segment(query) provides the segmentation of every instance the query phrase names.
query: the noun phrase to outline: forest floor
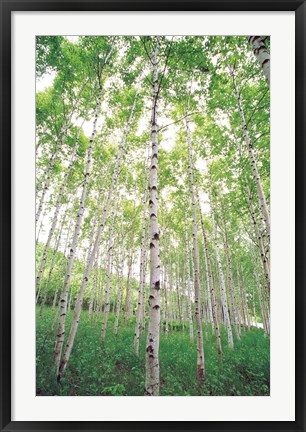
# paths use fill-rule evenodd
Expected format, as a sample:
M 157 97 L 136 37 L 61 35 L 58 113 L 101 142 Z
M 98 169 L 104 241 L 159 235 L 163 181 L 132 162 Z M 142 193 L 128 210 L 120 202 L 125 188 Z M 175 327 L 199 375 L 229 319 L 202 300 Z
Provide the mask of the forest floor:
M 119 328 L 118 336 L 114 336 L 114 316 L 110 315 L 106 339 L 103 347 L 100 342 L 101 326 L 101 315 L 97 323 L 91 321 L 87 311 L 83 311 L 74 346 L 66 372 L 61 384 L 57 383 L 51 372 L 56 328 L 51 331 L 55 311 L 46 306 L 41 319 L 37 308 L 36 329 L 36 395 L 41 396 L 61 395 L 70 396 L 95 396 L 112 395 L 143 396 L 145 383 L 145 337 L 141 337 L 139 358 L 135 355 L 133 342 L 135 322 L 135 316 L 126 323 Z M 160 396 L 191 396 L 201 394 L 205 396 L 261 396 L 270 394 L 270 341 L 262 329 L 252 328 L 246 332 L 242 332 L 241 340 L 234 339 L 235 347 L 233 351 L 228 346 L 225 328 L 222 332 L 223 362 L 218 361 L 215 339 L 210 327 L 206 330 L 203 326 L 206 378 L 205 383 L 200 393 L 197 386 L 196 371 L 196 339 L 190 340 L 188 327 L 184 331 L 178 326 L 166 336 L 162 333 L 160 341 Z M 71 323 L 73 312 L 69 312 L 67 319 L 67 325 Z

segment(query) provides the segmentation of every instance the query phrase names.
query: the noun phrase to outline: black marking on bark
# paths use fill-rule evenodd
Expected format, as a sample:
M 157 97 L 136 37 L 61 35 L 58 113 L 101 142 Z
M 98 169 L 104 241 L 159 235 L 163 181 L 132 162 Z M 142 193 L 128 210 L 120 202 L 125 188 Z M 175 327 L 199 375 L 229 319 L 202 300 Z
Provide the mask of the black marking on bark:
M 160 281 L 158 281 L 160 280 L 156 281 L 154 285 L 155 285 L 155 289 L 160 289 Z
M 158 304 L 154 306 L 153 305 L 153 309 L 154 309 L 158 310 L 160 307 Z
M 150 244 L 150 249 L 155 248 L 155 246 L 151 241 Z
M 262 63 L 262 67 L 267 63 L 271 61 L 267 58 L 268 59 L 265 59 Z
M 159 235 L 160 234 L 156 233 L 155 232 L 154 237 L 155 240 L 159 240 Z

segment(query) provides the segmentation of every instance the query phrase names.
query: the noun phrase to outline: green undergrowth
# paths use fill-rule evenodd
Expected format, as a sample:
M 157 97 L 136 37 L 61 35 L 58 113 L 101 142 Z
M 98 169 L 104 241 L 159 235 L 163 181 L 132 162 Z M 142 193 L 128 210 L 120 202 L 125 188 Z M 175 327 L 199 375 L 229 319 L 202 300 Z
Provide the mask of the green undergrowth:
M 54 312 L 47 306 L 41 319 L 37 312 L 36 325 L 37 332 L 36 347 L 36 394 L 42 396 L 60 395 L 65 396 L 123 396 L 142 396 L 144 392 L 145 366 L 145 337 L 141 337 L 139 358 L 134 353 L 133 343 L 135 318 L 131 318 L 128 323 L 120 325 L 118 335 L 113 335 L 114 316 L 110 315 L 105 345 L 101 345 L 100 338 L 102 317 L 95 323 L 91 321 L 87 311 L 82 311 L 80 323 L 71 357 L 61 384 L 56 383 L 55 375 L 51 373 L 53 352 L 56 330 L 51 331 Z M 222 362 L 218 361 L 215 339 L 210 328 L 203 326 L 206 379 L 203 388 L 199 390 L 197 384 L 196 369 L 196 340 L 191 341 L 189 337 L 189 329 L 171 331 L 168 336 L 161 334 L 160 345 L 160 395 L 165 396 L 192 396 L 200 394 L 206 396 L 244 396 L 269 395 L 270 381 L 269 337 L 265 336 L 263 330 L 254 328 L 242 334 L 241 340 L 234 339 L 235 345 L 234 351 L 227 346 L 227 335 L 225 329 L 222 330 L 222 341 L 223 353 Z M 68 329 L 71 322 L 73 312 L 69 312 L 67 319 Z

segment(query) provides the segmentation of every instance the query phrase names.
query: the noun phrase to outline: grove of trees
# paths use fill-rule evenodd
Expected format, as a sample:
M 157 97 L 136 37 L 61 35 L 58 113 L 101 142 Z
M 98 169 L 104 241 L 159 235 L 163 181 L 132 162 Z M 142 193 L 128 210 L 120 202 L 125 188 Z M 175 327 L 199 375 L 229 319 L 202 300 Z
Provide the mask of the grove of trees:
M 203 36 L 83 36 L 72 38 L 60 36 L 38 36 L 36 43 L 36 82 L 49 82 L 36 96 L 36 223 L 37 395 L 269 395 L 270 271 L 270 53 L 269 37 L 262 36 L 239 37 Z

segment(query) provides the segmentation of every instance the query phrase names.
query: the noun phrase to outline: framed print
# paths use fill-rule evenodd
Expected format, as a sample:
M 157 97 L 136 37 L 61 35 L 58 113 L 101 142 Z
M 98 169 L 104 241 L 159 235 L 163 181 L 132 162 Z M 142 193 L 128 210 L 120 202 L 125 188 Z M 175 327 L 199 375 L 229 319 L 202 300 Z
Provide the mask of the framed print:
M 219 0 L 183 3 L 98 2 L 1 2 L 2 44 L 1 246 L 1 365 L 1 430 L 87 430 L 167 428 L 221 430 L 304 430 L 304 158 L 305 4 L 301 1 L 223 2 Z

